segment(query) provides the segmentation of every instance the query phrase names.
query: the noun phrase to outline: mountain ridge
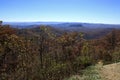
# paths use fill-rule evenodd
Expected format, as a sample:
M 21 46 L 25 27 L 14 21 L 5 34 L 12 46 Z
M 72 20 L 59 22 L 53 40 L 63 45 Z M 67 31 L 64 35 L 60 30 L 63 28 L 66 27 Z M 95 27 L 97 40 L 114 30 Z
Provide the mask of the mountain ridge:
M 47 25 L 55 27 L 61 27 L 59 28 L 64 27 L 81 27 L 94 28 L 120 28 L 120 24 L 110 24 L 96 23 L 89 23 L 75 22 L 3 22 L 3 24 L 8 24 L 12 26 L 12 27 L 21 28 L 22 25 L 22 28 L 29 28 L 31 26 L 36 26 L 43 25 Z

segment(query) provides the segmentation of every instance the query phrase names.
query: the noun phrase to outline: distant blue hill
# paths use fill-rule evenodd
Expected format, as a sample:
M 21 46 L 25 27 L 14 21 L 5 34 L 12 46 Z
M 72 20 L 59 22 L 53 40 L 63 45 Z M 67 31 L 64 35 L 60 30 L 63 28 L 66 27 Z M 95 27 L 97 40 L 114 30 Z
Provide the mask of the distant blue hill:
M 5 22 L 2 24 L 8 24 L 12 27 L 17 28 L 30 28 L 35 27 L 41 25 L 48 25 L 56 28 L 67 29 L 76 29 L 74 30 L 79 29 L 88 28 L 86 29 L 93 28 L 120 28 L 120 25 L 116 24 L 101 24 L 87 23 L 73 22 Z
M 110 32 L 114 29 L 120 29 L 120 25 L 116 24 L 102 24 L 86 23 L 70 22 L 4 22 L 3 25 L 6 24 L 7 24 L 14 28 L 19 28 L 21 32 L 26 33 L 28 33 L 23 31 L 26 29 L 30 29 L 28 30 L 32 32 L 27 34 L 32 35 L 34 35 L 30 33 L 38 34 L 36 33 L 39 32 L 39 29 L 40 25 L 44 25 L 49 26 L 53 33 L 57 34 L 58 35 L 59 35 L 65 32 L 72 32 L 77 31 L 75 32 L 80 32 L 84 33 L 85 36 L 83 36 L 87 39 L 96 39 L 101 37 L 104 36 Z M 24 30 L 21 29 L 24 28 Z M 37 32 L 35 32 L 36 30 Z

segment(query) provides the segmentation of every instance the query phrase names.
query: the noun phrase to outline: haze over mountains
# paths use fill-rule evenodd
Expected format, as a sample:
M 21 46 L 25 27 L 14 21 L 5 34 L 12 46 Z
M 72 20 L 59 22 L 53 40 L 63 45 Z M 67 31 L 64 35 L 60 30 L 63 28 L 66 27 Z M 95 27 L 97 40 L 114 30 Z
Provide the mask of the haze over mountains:
M 14 28 L 25 29 L 29 29 L 30 33 L 34 33 L 35 35 L 36 31 L 39 31 L 39 27 L 42 25 L 44 25 L 51 28 L 52 32 L 60 35 L 61 34 L 65 32 L 81 32 L 85 34 L 84 38 L 85 37 L 87 39 L 94 39 L 99 38 L 104 36 L 110 32 L 114 29 L 120 29 L 120 25 L 116 24 L 102 24 L 92 23 L 88 23 L 72 22 L 5 22 L 2 24 L 8 24 L 12 27 Z M 33 34 L 28 34 L 31 35 Z
M 69 27 L 69 29 L 80 28 L 120 28 L 120 24 L 102 24 L 92 23 L 88 23 L 74 22 L 5 22 L 2 24 L 8 24 L 12 26 L 10 27 L 23 28 L 29 28 L 41 25 L 48 25 L 53 27 L 60 28 L 68 29 Z

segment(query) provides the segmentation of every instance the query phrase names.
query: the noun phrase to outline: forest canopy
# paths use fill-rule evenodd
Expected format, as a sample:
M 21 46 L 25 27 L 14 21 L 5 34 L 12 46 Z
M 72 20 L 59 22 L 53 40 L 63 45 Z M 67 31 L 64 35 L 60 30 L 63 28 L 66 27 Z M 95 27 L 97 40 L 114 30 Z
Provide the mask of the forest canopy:
M 89 66 L 92 65 L 96 64 L 99 60 L 101 60 L 106 64 L 120 61 L 120 49 L 119 51 L 120 45 L 120 31 L 118 30 L 114 30 L 110 33 L 103 37 L 98 39 L 89 39 L 91 40 L 84 39 L 84 33 L 78 32 L 64 32 L 61 34 L 56 34 L 57 30 L 53 29 L 50 27 L 43 25 L 40 26 L 36 28 L 26 29 L 20 29 L 12 28 L 8 25 L 2 25 L 2 21 L 0 21 L 0 79 L 3 80 L 61 80 L 73 74 L 80 74 L 82 73 L 82 69 L 84 69 Z

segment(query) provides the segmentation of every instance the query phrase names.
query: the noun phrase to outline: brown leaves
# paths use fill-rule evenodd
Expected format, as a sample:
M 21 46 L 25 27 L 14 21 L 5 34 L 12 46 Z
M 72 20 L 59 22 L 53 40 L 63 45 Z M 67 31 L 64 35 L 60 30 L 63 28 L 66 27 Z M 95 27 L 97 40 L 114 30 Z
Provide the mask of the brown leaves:
M 2 35 L 9 34 L 7 35 L 15 34 L 15 30 L 9 27 L 11 26 L 7 25 L 2 25 L 4 26 L 0 26 L 0 36 Z

